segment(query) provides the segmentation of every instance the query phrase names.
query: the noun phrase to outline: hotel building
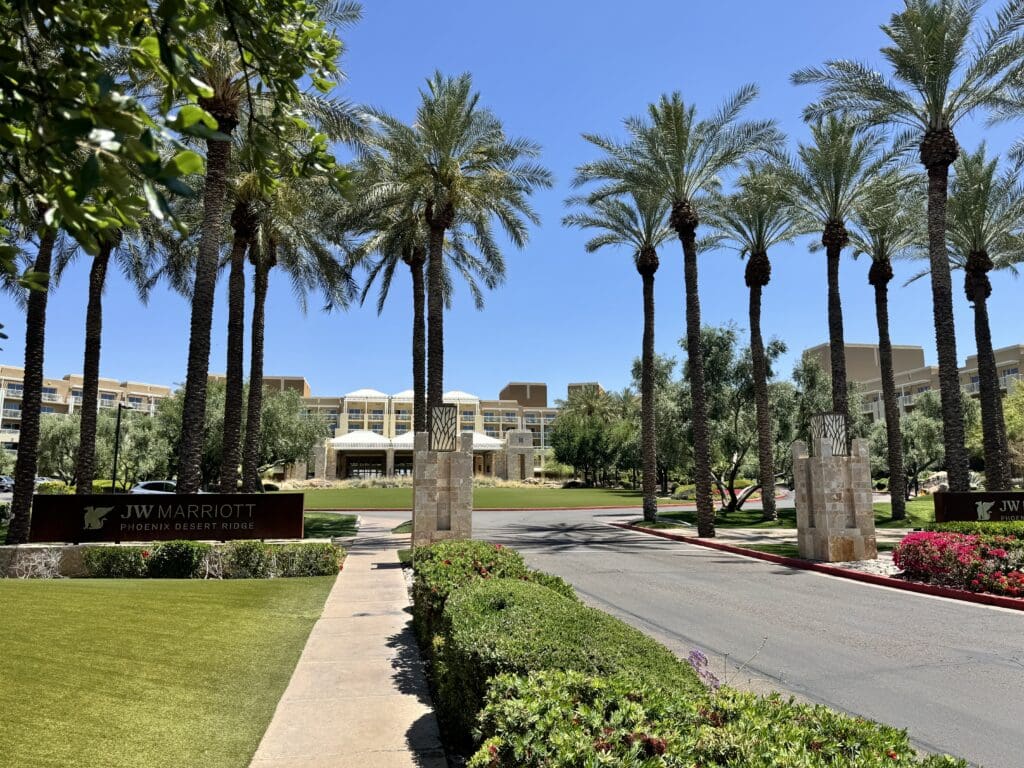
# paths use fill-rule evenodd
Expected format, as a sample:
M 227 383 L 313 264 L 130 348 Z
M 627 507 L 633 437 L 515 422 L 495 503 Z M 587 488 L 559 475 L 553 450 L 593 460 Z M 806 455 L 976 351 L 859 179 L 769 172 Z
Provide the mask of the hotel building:
M 20 432 L 24 368 L 0 365 L 0 447 L 9 451 L 17 451 Z M 137 382 L 99 378 L 99 408 L 114 408 L 120 403 L 142 413 L 153 415 L 158 401 L 171 395 L 172 390 L 168 387 Z M 79 374 L 69 374 L 60 379 L 43 378 L 41 411 L 45 413 L 72 414 L 81 406 L 83 377 Z
M 902 414 L 912 410 L 916 398 L 923 393 L 932 390 L 939 391 L 938 367 L 925 365 L 923 348 L 916 346 L 899 346 L 893 345 L 893 365 L 898 404 Z M 884 421 L 884 408 L 878 347 L 874 344 L 845 344 L 845 352 L 848 380 L 857 383 L 862 396 L 862 408 L 872 421 Z M 1013 383 L 1021 379 L 1021 372 L 1024 367 L 1024 345 L 1015 345 L 994 350 L 1001 390 L 1005 393 Z M 979 375 L 976 355 L 970 355 L 959 371 L 961 386 L 968 394 L 977 395 L 979 391 Z M 804 351 L 804 355 L 809 355 L 827 372 L 831 368 L 829 344 L 822 344 Z

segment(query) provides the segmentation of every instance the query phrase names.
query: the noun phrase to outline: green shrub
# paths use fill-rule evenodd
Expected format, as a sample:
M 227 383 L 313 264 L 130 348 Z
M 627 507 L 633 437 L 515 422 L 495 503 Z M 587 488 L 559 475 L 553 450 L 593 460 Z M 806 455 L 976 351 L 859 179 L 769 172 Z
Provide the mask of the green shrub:
M 906 766 L 934 768 L 965 768 L 966 762 L 946 757 L 918 758 L 903 731 L 833 711 L 825 706 L 797 704 L 774 694 L 767 697 L 726 689 L 714 694 L 677 691 L 616 676 L 605 680 L 574 672 L 549 671 L 527 676 L 502 675 L 493 680 L 479 721 L 483 744 L 468 763 L 468 768 L 546 768 L 550 766 L 614 765 L 618 768 L 650 768 L 668 766 L 743 766 L 749 768 L 796 766 L 803 768 L 876 768 Z
M 574 600 L 578 600 L 577 596 L 573 587 L 558 576 L 544 572 L 530 570 L 524 578 L 524 580 L 546 587 L 567 598 Z
M 278 545 L 274 547 L 275 566 L 276 575 L 282 577 L 297 577 L 337 575 L 339 568 L 344 557 L 344 550 L 328 542 L 312 542 L 310 543 L 297 543 Z
M 454 742 L 468 747 L 468 738 L 491 677 L 501 673 L 528 674 L 543 670 L 574 670 L 596 675 L 624 674 L 674 689 L 695 692 L 703 690 L 692 669 L 659 643 L 608 614 L 569 599 L 545 587 L 515 579 L 485 579 L 462 587 L 451 594 L 443 611 L 442 631 L 434 638 L 436 705 L 444 730 Z
M 146 560 L 151 554 L 150 550 L 139 547 L 116 546 L 86 547 L 83 556 L 84 562 L 88 575 L 93 578 L 142 578 L 147 576 L 147 567 Z
M 10 503 L 0 503 L 0 523 L 5 523 L 9 521 L 12 517 Z
M 60 481 L 49 481 L 38 484 L 35 489 L 35 493 L 41 495 L 72 495 L 75 491 L 74 487 L 66 484 Z
M 146 560 L 148 575 L 152 578 L 169 578 L 184 579 L 205 577 L 202 566 L 213 547 L 208 543 L 185 540 L 174 540 L 158 544 Z
M 439 542 L 431 545 L 418 547 L 414 550 L 413 563 L 415 576 L 413 585 L 414 625 L 422 645 L 428 648 L 441 617 L 445 602 L 452 591 L 475 580 L 492 577 L 523 578 L 529 573 L 520 553 L 502 546 L 480 541 L 461 541 Z
M 253 578 L 258 579 L 271 578 L 274 574 L 274 556 L 271 546 L 261 541 L 251 540 L 229 542 L 223 549 L 223 578 Z
M 931 523 L 925 526 L 927 530 L 985 536 L 1015 536 L 1024 540 L 1024 521 L 1008 521 L 1004 522 L 994 521 L 965 521 L 963 522 Z

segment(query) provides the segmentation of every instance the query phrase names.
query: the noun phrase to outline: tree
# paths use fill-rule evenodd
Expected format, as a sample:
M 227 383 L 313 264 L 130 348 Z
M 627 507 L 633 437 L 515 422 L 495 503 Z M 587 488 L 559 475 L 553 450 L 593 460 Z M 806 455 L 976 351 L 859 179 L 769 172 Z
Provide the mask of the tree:
M 337 226 L 335 217 L 344 202 L 336 186 L 327 179 L 315 176 L 310 178 L 292 178 L 284 180 L 276 186 L 272 195 L 258 207 L 258 233 L 249 246 L 249 258 L 254 267 L 254 300 L 251 327 L 252 340 L 246 423 L 242 452 L 242 485 L 244 493 L 262 492 L 261 470 L 263 451 L 262 419 L 264 411 L 263 364 L 264 353 L 265 307 L 270 274 L 276 266 L 288 277 L 299 306 L 305 313 L 310 293 L 317 293 L 323 298 L 325 311 L 348 307 L 354 295 L 355 287 L 349 265 L 342 259 L 338 249 L 343 245 L 345 230 Z
M 741 494 L 737 494 L 737 484 L 743 470 L 749 467 L 748 454 L 758 443 L 759 434 L 755 377 L 751 348 L 738 349 L 739 335 L 735 326 L 703 328 L 701 342 L 708 378 L 708 416 L 715 438 L 712 444 L 712 473 L 723 504 L 723 514 L 737 510 L 757 490 L 761 489 L 763 501 L 767 496 L 774 496 L 775 475 L 773 470 L 766 488 L 761 481 L 749 485 Z M 784 342 L 772 339 L 764 350 L 766 380 L 772 378 L 771 365 L 786 349 Z M 769 462 L 774 465 L 773 456 L 769 456 Z M 758 477 L 765 474 L 758 468 Z
M 1008 445 L 1014 468 L 1018 470 L 1024 463 L 1024 389 L 1018 381 L 1011 384 L 1003 403 Z
M 828 296 L 828 314 L 833 410 L 849 421 L 850 413 L 848 401 L 842 307 L 839 280 L 841 251 L 850 242 L 846 224 L 886 160 L 880 153 L 884 138 L 879 133 L 859 131 L 855 122 L 831 115 L 810 124 L 812 143 L 798 145 L 797 162 L 787 163 L 788 176 L 796 201 L 807 217 L 822 233 L 820 241 L 826 252 Z
M 903 457 L 907 481 L 907 493 L 913 487 L 915 496 L 920 492 L 920 478 L 923 473 L 942 467 L 945 459 L 942 418 L 944 412 L 936 392 L 929 391 L 916 396 L 913 409 L 901 420 Z M 891 484 L 892 476 L 888 462 L 888 446 L 884 430 L 877 425 L 872 433 L 871 451 L 875 470 L 889 472 Z M 969 429 L 980 420 L 980 406 L 967 393 L 961 393 L 966 421 Z
M 691 462 L 690 443 L 687 433 L 690 411 L 688 390 L 683 382 L 675 379 L 674 374 L 678 361 L 672 357 L 654 354 L 653 375 L 655 398 L 655 407 L 657 475 L 663 494 L 668 494 L 670 474 L 680 472 Z M 642 373 L 642 361 L 638 358 L 633 361 L 632 378 L 635 386 L 639 386 Z
M 256 59 L 248 49 L 239 50 L 229 24 L 227 38 L 212 35 L 203 40 L 207 47 L 206 60 L 195 74 L 211 86 L 199 103 L 213 119 L 210 127 L 217 131 L 206 139 L 206 170 L 203 189 L 203 210 L 192 295 L 188 360 L 178 470 L 178 490 L 182 493 L 196 493 L 202 480 L 202 433 L 206 405 L 212 317 L 219 250 L 222 244 L 226 194 L 231 172 L 231 135 L 243 119 L 242 108 L 246 108 L 250 141 L 258 148 L 260 182 L 269 188 L 283 170 L 294 176 L 319 173 L 334 166 L 325 135 L 315 134 L 302 115 L 302 95 L 297 81 L 308 76 L 314 87 L 325 93 L 334 85 L 326 78 L 335 74 L 342 45 L 328 24 L 336 18 L 344 22 L 353 21 L 361 14 L 357 3 L 335 4 L 296 1 L 278 6 L 265 17 L 249 20 L 262 30 L 267 23 L 277 26 L 277 43 L 267 51 L 267 59 Z M 307 142 L 282 142 L 279 137 L 284 130 L 306 130 L 310 135 Z M 296 146 L 309 147 L 306 161 L 294 156 Z
M 828 376 L 813 357 L 804 355 L 794 366 L 792 377 L 796 389 L 795 394 L 796 410 L 793 427 L 794 438 L 804 442 L 809 446 L 812 442 L 810 425 L 812 417 L 829 411 L 832 405 L 831 384 Z M 860 395 L 854 383 L 849 383 L 847 399 L 851 404 L 850 417 L 848 424 L 848 438 L 866 437 L 871 429 L 860 403 Z
M 895 384 L 888 309 L 888 285 L 893 277 L 892 260 L 907 257 L 916 252 L 921 241 L 923 196 L 919 179 L 894 171 L 881 179 L 860 202 L 855 211 L 851 240 L 855 257 L 863 253 L 871 259 L 868 280 L 874 291 L 876 320 L 879 340 L 879 357 L 887 446 L 888 465 L 891 469 L 889 482 L 892 520 L 901 520 L 906 518 L 906 492 L 903 463 L 901 419 Z
M 413 316 L 412 331 L 413 432 L 426 431 L 426 293 L 424 270 L 426 264 L 428 235 L 419 190 L 407 186 L 402 188 L 408 197 L 385 196 L 386 205 L 378 205 L 375 190 L 384 190 L 393 184 L 400 184 L 402 169 L 396 158 L 385 152 L 364 154 L 355 181 L 356 187 L 370 191 L 348 213 L 345 228 L 365 237 L 361 243 L 350 251 L 350 262 L 366 266 L 367 272 L 359 303 L 364 302 L 374 284 L 378 283 L 377 312 L 382 313 L 397 268 L 401 263 L 408 267 L 411 275 Z M 470 222 L 456 220 L 446 235 L 444 246 L 445 259 L 442 280 L 445 307 L 450 309 L 454 290 L 453 272 L 460 274 L 468 287 L 478 310 L 484 308 L 483 294 L 478 280 L 487 288 L 493 290 L 505 280 L 505 266 L 502 254 L 492 241 L 479 241 L 466 227 Z M 470 247 L 475 245 L 480 254 L 475 254 Z
M 600 197 L 645 188 L 670 204 L 670 223 L 682 245 L 684 258 L 688 370 L 691 399 L 698 534 L 704 537 L 714 536 L 714 508 L 711 494 L 710 435 L 708 431 L 704 368 L 701 352 L 701 330 L 697 254 L 701 250 L 696 234 L 700 221 L 700 208 L 707 194 L 718 189 L 721 175 L 750 155 L 776 146 L 781 139 L 773 120 L 739 121 L 742 111 L 757 97 L 757 88 L 749 84 L 730 97 L 713 116 L 698 120 L 696 106 L 686 104 L 678 91 L 648 106 L 647 116 L 626 119 L 625 126 L 631 140 L 624 144 L 602 136 L 584 135 L 587 140 L 606 152 L 606 157 L 582 167 L 579 174 L 606 184 L 591 196 Z
M 968 300 L 973 304 L 985 468 L 986 491 L 1010 490 L 1011 474 L 999 377 L 992 343 L 987 304 L 992 288 L 988 273 L 993 269 L 1010 268 L 1024 258 L 1024 188 L 1019 181 L 1018 169 L 999 170 L 999 157 L 988 158 L 984 142 L 976 151 L 961 153 L 954 165 L 956 173 L 949 198 L 948 238 L 952 265 L 965 271 L 964 289 Z
M 67 416 L 60 414 L 43 414 L 40 420 L 38 459 L 38 467 L 41 474 L 50 477 L 55 477 L 68 485 L 77 483 L 76 468 L 79 441 L 79 418 L 75 416 Z
M 315 445 L 328 435 L 327 425 L 319 416 L 306 412 L 302 405 L 300 394 L 292 390 L 278 391 L 266 390 L 262 399 L 261 428 L 257 470 L 262 473 L 271 467 L 305 461 Z M 219 473 L 223 460 L 223 425 L 225 398 L 225 382 L 212 380 L 209 389 L 209 407 L 206 412 L 202 465 L 204 486 L 219 483 Z M 178 389 L 172 396 L 161 401 L 154 416 L 157 425 L 154 440 L 163 440 L 171 449 L 181 441 L 181 411 L 184 406 L 184 392 Z
M 615 403 L 608 394 L 596 388 L 585 388 L 570 394 L 567 400 L 557 402 L 560 411 L 550 428 L 551 447 L 556 461 L 572 466 L 577 473 L 582 474 L 584 483 L 589 486 L 597 483 L 599 474 L 611 464 L 614 457 L 615 447 L 612 435 L 612 427 L 615 422 Z
M 739 182 L 737 192 L 719 199 L 711 209 L 710 222 L 725 241 L 747 259 L 744 278 L 749 290 L 749 308 L 751 369 L 756 407 L 759 479 L 763 492 L 762 510 L 765 521 L 778 518 L 774 496 L 775 478 L 774 453 L 775 449 L 769 397 L 769 365 L 761 330 L 761 302 L 763 289 L 770 282 L 771 268 L 768 252 L 775 245 L 791 241 L 801 233 L 802 224 L 793 206 L 793 200 L 783 177 L 777 170 L 748 163 L 746 172 Z
M 946 211 L 949 168 L 959 154 L 954 128 L 962 119 L 982 108 L 1001 105 L 1009 90 L 1019 83 L 1024 65 L 1024 41 L 1018 33 L 1024 21 L 1024 1 L 1008 0 L 989 23 L 980 21 L 980 0 L 904 0 L 904 10 L 893 14 L 882 30 L 891 42 L 880 51 L 893 71 L 889 78 L 865 64 L 846 60 L 829 60 L 824 67 L 802 69 L 791 77 L 796 84 L 819 84 L 823 90 L 820 100 L 805 110 L 807 118 L 816 119 L 835 114 L 848 115 L 862 126 L 903 126 L 907 138 L 918 143 L 920 161 L 928 175 L 927 223 L 934 320 L 936 330 L 945 453 L 951 491 L 968 491 L 969 474 L 959 380 L 946 233 Z
M 657 485 L 654 324 L 654 278 L 659 265 L 657 249 L 674 235 L 667 222 L 668 206 L 663 198 L 642 191 L 628 196 L 600 198 L 589 202 L 584 198 L 571 198 L 569 204 L 584 206 L 585 210 L 567 215 L 562 221 L 566 226 L 598 230 L 597 234 L 584 245 L 589 254 L 607 246 L 625 247 L 630 250 L 635 267 L 641 277 L 643 289 L 643 331 L 640 386 L 641 398 L 641 435 L 643 519 L 653 522 L 657 517 L 656 489 Z
M 401 173 L 397 181 L 379 192 L 382 199 L 420 199 L 427 230 L 427 367 L 427 424 L 429 429 L 430 409 L 443 404 L 444 245 L 446 232 L 458 221 L 466 221 L 481 243 L 494 243 L 490 221 L 496 218 L 514 246 L 523 248 L 528 237 L 527 222 L 540 223 L 527 198 L 535 189 L 550 187 L 553 180 L 548 170 L 530 161 L 541 153 L 538 145 L 525 139 L 508 139 L 499 119 L 492 112 L 479 106 L 479 94 L 474 92 L 470 74 L 447 78 L 437 71 L 423 90 L 413 127 L 383 113 L 373 113 L 382 128 L 366 141 L 375 150 L 392 156 Z

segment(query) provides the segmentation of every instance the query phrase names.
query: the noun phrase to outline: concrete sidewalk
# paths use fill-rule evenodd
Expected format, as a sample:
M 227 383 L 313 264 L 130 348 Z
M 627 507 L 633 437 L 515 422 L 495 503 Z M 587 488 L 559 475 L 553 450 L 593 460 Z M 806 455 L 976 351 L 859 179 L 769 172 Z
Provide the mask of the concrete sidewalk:
M 411 629 L 408 594 L 396 550 L 408 545 L 408 537 L 391 536 L 390 529 L 404 520 L 365 519 L 320 617 L 312 630 L 295 671 L 251 763 L 251 768 L 443 768 L 447 766 L 416 641 Z

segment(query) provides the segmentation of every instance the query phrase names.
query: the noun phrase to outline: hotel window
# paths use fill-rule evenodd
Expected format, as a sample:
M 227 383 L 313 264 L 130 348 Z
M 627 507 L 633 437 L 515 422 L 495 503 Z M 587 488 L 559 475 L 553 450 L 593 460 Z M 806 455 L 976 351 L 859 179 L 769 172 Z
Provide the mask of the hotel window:
M 362 409 L 358 408 L 350 408 L 348 411 L 350 418 L 362 418 L 363 413 Z
M 12 393 L 21 394 L 23 390 L 23 385 L 20 383 L 12 383 L 7 383 L 6 387 L 7 391 Z
M 41 412 L 44 413 L 54 413 L 55 411 L 53 407 L 51 406 L 41 406 Z
M 370 415 L 371 419 L 376 420 L 382 420 L 384 415 L 383 409 L 375 409 L 370 411 Z
M 1008 368 L 999 375 L 1008 376 L 1019 375 L 1019 367 L 1012 367 L 1014 368 Z
M 129 396 L 128 401 L 129 405 L 136 408 L 141 407 L 144 403 L 143 398 L 136 396 Z
M 492 411 L 485 411 L 483 415 L 483 419 L 485 423 L 493 423 L 498 421 L 498 417 L 496 413 Z
M 496 429 L 492 427 L 485 427 L 485 435 L 494 438 L 498 438 L 498 434 Z
M 517 414 L 514 412 L 505 412 L 503 415 L 503 420 L 506 422 L 513 422 L 517 420 Z

